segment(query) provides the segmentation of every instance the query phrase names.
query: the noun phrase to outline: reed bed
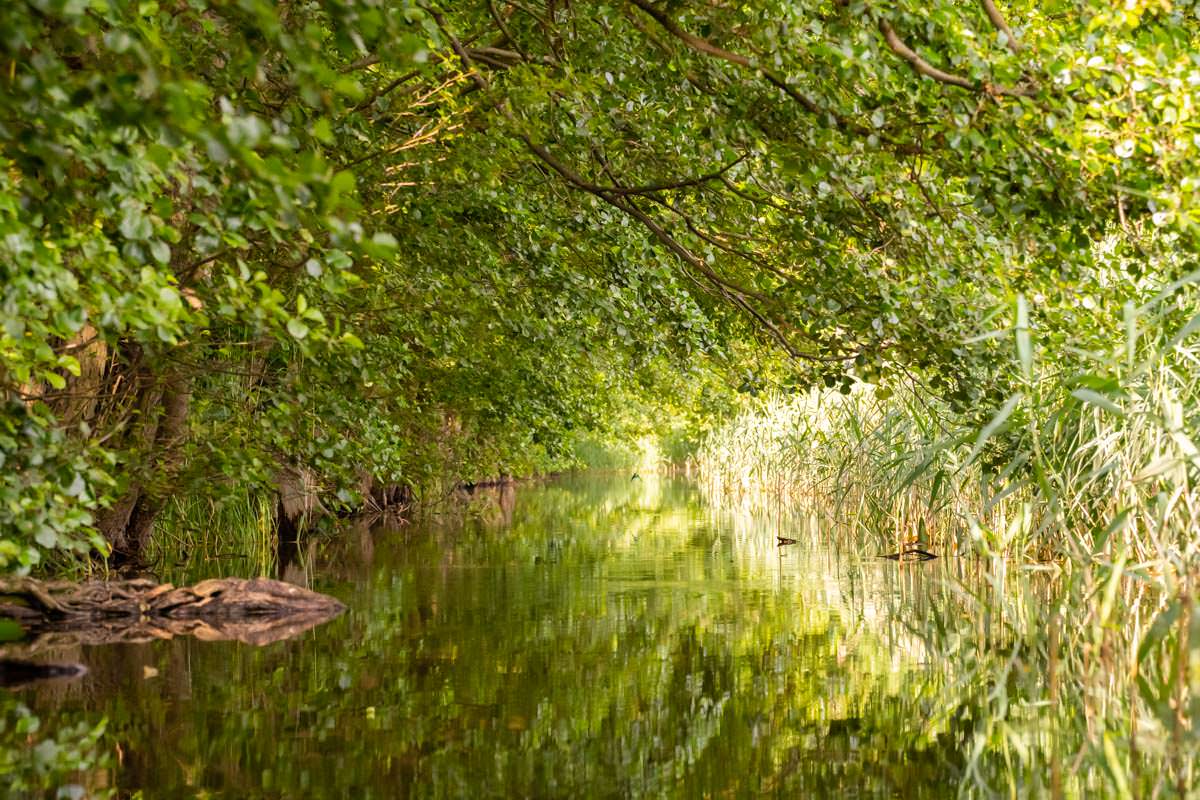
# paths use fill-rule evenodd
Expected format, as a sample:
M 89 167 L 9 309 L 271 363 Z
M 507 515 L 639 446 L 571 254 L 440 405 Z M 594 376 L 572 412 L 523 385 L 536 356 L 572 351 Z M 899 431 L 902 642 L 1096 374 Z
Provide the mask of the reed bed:
M 260 576 L 275 574 L 277 562 L 277 540 L 274 498 L 269 494 L 233 489 L 218 500 L 208 496 L 192 495 L 175 495 L 168 503 L 156 524 L 156 534 L 146 555 L 148 561 L 162 579 L 183 580 L 229 575 Z
M 1200 748 L 1200 615 L 1195 607 L 1200 501 L 1193 489 L 1200 465 L 1196 436 L 1200 397 L 1195 376 L 1200 349 L 1191 339 L 1200 326 L 1193 274 L 1122 310 L 1116 348 L 1093 351 L 1038 348 L 1036 317 L 1022 298 L 1013 303 L 1012 325 L 987 337 L 1015 345 L 1009 392 L 996 398 L 980 426 L 913 386 L 899 387 L 887 398 L 866 385 L 845 396 L 829 392 L 772 396 L 752 404 L 702 444 L 694 466 L 711 492 L 729 501 L 810 508 L 858 531 L 863 552 L 918 541 L 944 555 L 971 558 L 983 566 L 980 580 L 955 587 L 959 601 L 913 624 L 949 675 L 945 704 L 936 713 L 970 717 L 960 793 L 966 796 L 1193 796 L 1200 788 L 1193 764 Z

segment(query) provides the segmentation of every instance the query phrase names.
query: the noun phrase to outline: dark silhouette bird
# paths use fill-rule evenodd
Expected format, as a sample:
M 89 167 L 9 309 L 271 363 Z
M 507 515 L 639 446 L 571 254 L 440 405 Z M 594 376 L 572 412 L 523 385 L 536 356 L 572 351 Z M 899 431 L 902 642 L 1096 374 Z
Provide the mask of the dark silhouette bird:
M 778 543 L 777 541 L 778 546 L 792 545 L 798 543 L 798 540 L 791 538 L 781 536 L 777 536 Z
M 935 554 L 923 549 L 917 545 L 910 544 L 905 545 L 903 549 L 895 553 L 881 555 L 881 557 L 890 560 L 904 562 L 926 561 L 938 558 Z

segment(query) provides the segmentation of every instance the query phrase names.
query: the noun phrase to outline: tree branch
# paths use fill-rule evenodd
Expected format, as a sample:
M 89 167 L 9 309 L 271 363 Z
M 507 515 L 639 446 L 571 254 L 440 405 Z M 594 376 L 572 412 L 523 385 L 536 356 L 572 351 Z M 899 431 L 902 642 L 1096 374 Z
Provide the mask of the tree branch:
M 809 353 L 797 349 L 776 323 L 747 300 L 755 294 L 726 280 L 633 201 L 637 196 L 722 178 L 725 172 L 743 159 L 738 159 L 716 173 L 687 181 L 634 188 L 600 186 L 589 181 L 524 132 L 517 130 L 516 135 L 536 157 L 575 188 L 593 195 L 637 220 L 686 265 L 707 279 L 709 287 L 756 321 L 780 346 L 790 358 L 824 362 L 840 362 L 844 356 Z M 468 52 L 449 28 L 440 14 L 431 10 L 432 17 L 446 35 L 468 74 L 480 89 L 490 87 L 487 77 L 475 69 Z M 500 103 L 499 110 L 511 122 L 516 124 L 516 117 L 506 103 Z
M 905 43 L 886 19 L 880 18 L 877 24 L 889 49 L 912 66 L 915 72 L 939 82 L 959 87 L 972 92 L 982 91 L 990 95 L 1029 97 L 1036 95 L 1036 89 L 1032 87 L 1007 87 L 983 82 L 977 83 L 965 77 L 944 71 L 929 63 Z
M 856 122 L 832 108 L 823 107 L 800 91 L 783 76 L 753 61 L 746 56 L 720 47 L 683 29 L 670 16 L 656 8 L 647 0 L 628 0 L 634 5 L 650 16 L 667 32 L 695 51 L 757 72 L 769 83 L 783 92 L 806 111 L 819 119 L 830 118 L 836 123 L 834 127 L 864 138 L 875 136 L 895 153 L 906 155 L 915 155 L 924 152 L 921 144 L 898 141 L 885 133 Z
M 980 0 L 986 14 L 993 25 L 997 30 L 1005 34 L 1007 47 L 1015 54 L 1020 52 L 1021 46 L 999 10 L 992 0 Z
M 765 69 L 755 65 L 747 56 L 726 50 L 682 29 L 672 18 L 652 5 L 648 0 L 631 0 L 631 2 L 658 22 L 669 33 L 694 50 L 739 66 L 759 71 L 770 83 L 783 91 L 810 113 L 819 114 L 823 113 L 823 109 L 780 77 Z
M 887 20 L 881 18 L 878 22 L 878 26 L 888 46 L 892 51 L 910 64 L 917 73 L 943 83 L 974 91 L 977 87 L 975 83 L 963 77 L 946 72 L 932 65 L 904 43 Z

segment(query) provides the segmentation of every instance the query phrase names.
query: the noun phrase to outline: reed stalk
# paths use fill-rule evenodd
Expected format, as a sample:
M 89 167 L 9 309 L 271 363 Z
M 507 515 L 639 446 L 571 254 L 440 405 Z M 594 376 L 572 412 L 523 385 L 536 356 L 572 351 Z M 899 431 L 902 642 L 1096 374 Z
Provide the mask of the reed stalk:
M 1192 766 L 1200 748 L 1200 621 L 1193 586 L 1200 564 L 1200 500 L 1192 489 L 1200 472 L 1200 390 L 1194 377 L 1200 354 L 1194 335 L 1200 328 L 1194 275 L 1168 286 L 1141 305 L 1126 304 L 1116 346 L 1107 351 L 1063 353 L 1041 348 L 1026 300 L 1015 300 L 1011 326 L 992 335 L 1014 339 L 1016 355 L 1008 396 L 999 398 L 982 427 L 917 387 L 895 387 L 888 396 L 865 384 L 846 395 L 825 391 L 767 397 L 751 404 L 708 437 L 693 464 L 710 492 L 725 502 L 772 503 L 811 508 L 833 519 L 827 530 L 856 529 L 864 556 L 918 541 L 941 554 L 976 559 L 984 568 L 981 582 L 957 587 L 961 600 L 918 626 L 949 675 L 945 714 L 969 708 L 975 722 L 960 791 L 968 796 L 1190 796 L 1199 789 Z M 964 620 L 989 619 L 990 635 L 972 637 Z

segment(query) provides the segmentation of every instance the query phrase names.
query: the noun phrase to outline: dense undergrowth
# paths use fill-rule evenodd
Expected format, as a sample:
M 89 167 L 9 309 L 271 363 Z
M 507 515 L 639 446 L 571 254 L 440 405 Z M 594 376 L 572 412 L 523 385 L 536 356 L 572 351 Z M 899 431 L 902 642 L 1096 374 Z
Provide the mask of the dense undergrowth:
M 1186 275 L 1197 242 L 1196 3 L 1011 2 L 839 2 L 530 4 L 481 2 L 132 3 L 29 0 L 5 5 L 0 20 L 0 568 L 27 573 L 44 557 L 144 556 L 179 503 L 216 503 L 243 490 L 286 495 L 298 480 L 333 514 L 369 509 L 376 496 L 431 493 L 438 483 L 549 471 L 580 462 L 575 436 L 683 432 L 664 449 L 676 456 L 728 406 L 733 390 L 914 382 L 971 426 L 1015 391 L 995 340 L 966 341 L 985 329 L 996 298 L 1024 294 L 1053 351 L 1103 347 L 1111 326 L 1089 324 L 1079 306 L 1143 305 L 1142 286 Z M 1014 424 L 1048 408 L 1030 383 L 1012 409 Z M 1088 528 L 1108 509 L 1060 508 Z M 1107 395 L 1108 373 L 1071 389 Z M 991 464 L 1006 461 L 991 445 L 980 455 Z

